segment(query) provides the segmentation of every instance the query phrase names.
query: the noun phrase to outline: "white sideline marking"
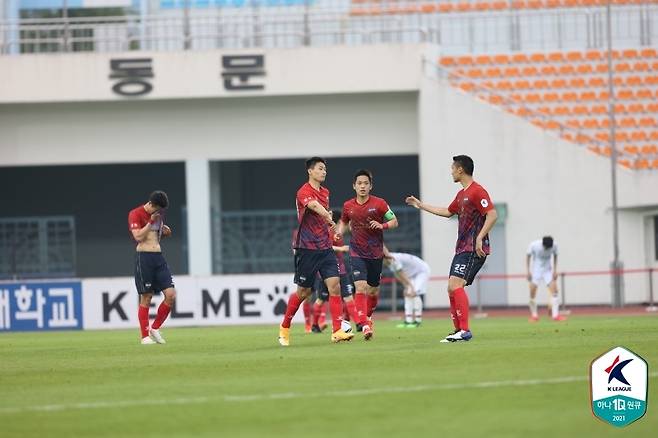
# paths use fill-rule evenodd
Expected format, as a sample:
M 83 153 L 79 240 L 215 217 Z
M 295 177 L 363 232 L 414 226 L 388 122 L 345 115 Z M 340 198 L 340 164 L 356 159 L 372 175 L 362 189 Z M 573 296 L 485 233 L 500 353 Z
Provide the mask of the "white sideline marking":
M 547 379 L 512 380 L 454 384 L 423 385 L 406 387 L 393 387 L 332 391 L 309 393 L 294 392 L 244 395 L 232 395 L 209 397 L 187 397 L 164 400 L 145 400 L 103 401 L 82 403 L 39 405 L 20 407 L 12 407 L 0 408 L 0 414 L 9 414 L 29 412 L 55 412 L 73 410 L 116 408 L 138 406 L 178 405 L 199 404 L 214 402 L 224 402 L 233 403 L 288 399 L 335 397 L 375 395 L 380 394 L 392 394 L 422 392 L 469 389 L 480 389 L 506 387 L 545 385 L 587 381 L 589 376 L 567 376 Z M 648 377 L 658 377 L 658 372 L 651 372 Z

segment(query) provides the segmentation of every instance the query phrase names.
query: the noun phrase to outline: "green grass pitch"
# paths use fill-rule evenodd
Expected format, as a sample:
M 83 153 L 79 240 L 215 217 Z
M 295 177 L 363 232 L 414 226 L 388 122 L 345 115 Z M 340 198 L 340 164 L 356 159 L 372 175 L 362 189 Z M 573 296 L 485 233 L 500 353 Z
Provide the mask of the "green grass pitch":
M 329 344 L 329 334 L 304 334 L 301 325 L 292 327 L 290 348 L 278 346 L 276 326 L 192 328 L 163 328 L 167 345 L 139 346 L 138 330 L 0 334 L 0 436 L 7 437 L 281 437 L 559 437 L 658 436 L 658 373 L 658 318 L 652 317 L 574 316 L 566 322 L 529 324 L 525 318 L 495 318 L 472 321 L 473 342 L 441 345 L 438 341 L 451 327 L 449 320 L 427 320 L 419 330 L 397 329 L 394 321 L 378 321 L 374 341 L 364 342 L 359 333 L 351 343 Z M 645 417 L 620 431 L 592 417 L 589 399 L 588 367 L 594 358 L 618 344 L 631 349 L 650 363 L 648 411 Z

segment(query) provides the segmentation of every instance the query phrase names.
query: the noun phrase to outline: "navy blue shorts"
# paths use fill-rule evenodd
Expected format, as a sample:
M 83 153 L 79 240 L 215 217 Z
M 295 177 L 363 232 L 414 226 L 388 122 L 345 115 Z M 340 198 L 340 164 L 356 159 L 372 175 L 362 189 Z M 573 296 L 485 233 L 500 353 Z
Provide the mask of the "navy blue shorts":
M 354 281 L 361 281 L 365 280 L 370 287 L 379 287 L 381 278 L 383 259 L 369 259 L 356 257 L 352 257 L 351 262 L 352 272 Z
M 341 297 L 344 298 L 352 297 L 354 292 L 354 286 L 349 275 L 347 274 L 341 274 L 340 279 Z M 319 299 L 325 302 L 329 300 L 329 294 L 326 285 L 323 280 L 318 277 L 316 280 L 314 287 L 314 291 Z
M 295 273 L 294 282 L 301 287 L 310 288 L 313 286 L 316 276 L 319 273 L 322 280 L 333 277 L 338 277 L 338 263 L 333 249 L 320 250 L 302 249 L 296 249 L 294 260 L 295 264 Z
M 174 287 L 173 280 L 168 266 L 162 253 L 156 252 L 136 252 L 135 265 L 135 282 L 137 290 L 139 294 L 148 293 L 159 293 L 166 289 Z
M 484 264 L 487 256 L 480 257 L 474 252 L 463 252 L 465 253 L 456 254 L 453 259 L 449 275 L 458 277 L 464 279 L 466 282 L 466 286 L 470 285 L 474 281 L 475 277 Z

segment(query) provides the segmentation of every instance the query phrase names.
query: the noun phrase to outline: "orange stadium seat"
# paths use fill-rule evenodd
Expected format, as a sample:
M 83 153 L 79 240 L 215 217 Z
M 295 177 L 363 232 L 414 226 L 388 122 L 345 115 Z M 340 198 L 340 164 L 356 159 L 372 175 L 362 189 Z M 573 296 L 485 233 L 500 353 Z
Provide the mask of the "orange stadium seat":
M 508 4 L 507 1 L 496 1 L 492 3 L 492 9 L 495 10 L 504 10 L 508 8 Z
M 540 68 L 540 70 L 542 75 L 546 76 L 551 75 L 555 75 L 557 74 L 557 70 L 555 66 L 553 65 L 545 65 Z
M 559 100 L 559 96 L 558 93 L 552 92 L 548 92 L 550 93 L 544 93 L 543 98 L 544 101 L 549 102 L 556 102 Z
M 499 64 L 508 64 L 510 63 L 510 59 L 508 55 L 504 54 L 498 54 L 500 55 L 495 55 L 493 58 L 494 63 Z
M 492 68 L 487 68 L 485 71 L 485 75 L 490 78 L 495 78 L 500 77 L 502 76 L 502 72 L 500 68 L 496 67 L 490 67 Z
M 570 119 L 566 121 L 566 125 L 569 127 L 576 129 L 581 129 L 581 124 L 580 119 Z
M 444 13 L 448 13 L 452 12 L 454 8 L 452 3 L 440 3 L 438 7 L 439 12 Z
M 550 81 L 551 88 L 567 88 L 568 86 L 567 82 L 565 79 L 559 78 L 557 78 Z
M 606 86 L 606 82 L 603 78 L 599 77 L 592 77 L 588 79 L 587 83 L 589 87 L 593 88 L 602 87 Z
M 654 145 L 646 145 L 648 146 L 643 146 L 641 149 L 642 154 L 647 155 L 658 155 L 658 146 Z
M 488 55 L 478 55 L 480 56 L 476 56 L 475 61 L 476 64 L 481 65 L 488 65 L 492 63 L 492 60 L 490 56 Z
M 561 100 L 565 101 L 566 102 L 574 102 L 578 100 L 578 96 L 577 93 L 573 92 L 563 92 L 562 95 Z
M 654 58 L 658 57 L 658 52 L 653 48 L 647 48 L 641 50 L 640 53 L 643 58 Z
M 586 52 L 585 57 L 588 61 L 599 61 L 603 60 L 603 56 L 601 52 L 597 50 L 590 50 Z
M 537 68 L 534 66 L 527 66 L 522 68 L 522 72 L 523 76 L 538 76 L 539 72 Z
M 462 3 L 458 3 L 456 7 L 457 11 L 462 12 L 468 12 L 472 10 L 473 8 L 473 4 L 469 2 L 460 2 Z
M 582 62 L 584 59 L 582 53 L 578 51 L 571 51 L 573 52 L 568 52 L 566 55 L 566 59 L 570 62 Z
M 547 61 L 546 57 L 544 53 L 534 53 L 530 55 L 530 61 L 534 63 L 544 63 Z
M 522 53 L 518 54 L 514 54 L 512 57 L 512 62 L 515 63 L 528 63 L 529 61 L 527 55 L 526 55 Z
M 516 67 L 506 67 L 504 70 L 504 75 L 508 77 L 516 76 L 520 76 L 521 74 L 518 68 Z
M 629 113 L 635 113 L 633 114 L 641 113 L 645 113 L 646 111 L 645 107 L 643 104 L 639 103 L 633 103 L 628 106 L 627 111 Z
M 593 72 L 593 70 L 592 65 L 588 64 L 581 64 L 576 67 L 576 71 L 580 74 L 585 75 L 594 73 Z
M 548 61 L 554 63 L 560 63 L 564 62 L 564 56 L 562 52 L 552 52 L 548 54 Z
M 622 51 L 622 55 L 623 57 L 628 59 L 631 58 L 637 58 L 639 55 L 636 49 L 628 49 Z
M 445 67 L 451 67 L 457 64 L 454 57 L 449 56 L 445 56 L 440 59 L 440 64 Z
M 608 109 L 607 106 L 603 105 L 595 105 L 591 107 L 591 112 L 592 114 L 603 115 L 608 113 Z
M 561 75 L 572 75 L 575 73 L 575 69 L 573 65 L 569 64 L 564 64 L 566 65 L 561 65 L 558 70 Z
M 473 58 L 470 56 L 461 56 L 457 57 L 457 64 L 461 66 L 471 66 L 473 63 Z
M 635 97 L 638 99 L 644 99 L 649 100 L 653 99 L 653 93 L 651 89 L 643 88 L 636 91 Z
M 549 83 L 547 80 L 543 79 L 538 79 L 533 81 L 533 87 L 537 89 L 548 88 L 549 88 Z
M 519 80 L 514 82 L 514 88 L 519 89 L 527 89 L 531 88 L 531 84 L 530 83 L 528 80 Z
M 581 116 L 585 116 L 590 114 L 590 112 L 588 107 L 583 105 L 577 105 L 573 107 L 573 114 Z
M 569 86 L 572 88 L 584 88 L 586 87 L 586 83 L 584 79 L 579 77 L 575 77 L 569 80 Z
M 571 111 L 570 107 L 566 106 L 558 106 L 553 108 L 553 114 L 556 116 L 567 116 L 571 115 Z

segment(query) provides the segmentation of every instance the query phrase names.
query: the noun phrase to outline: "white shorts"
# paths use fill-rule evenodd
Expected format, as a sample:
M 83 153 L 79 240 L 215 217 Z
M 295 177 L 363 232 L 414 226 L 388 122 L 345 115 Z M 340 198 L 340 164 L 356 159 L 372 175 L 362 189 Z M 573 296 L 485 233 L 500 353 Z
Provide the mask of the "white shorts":
M 416 275 L 410 279 L 413 285 L 414 291 L 418 296 L 426 294 L 430 273 L 428 272 L 423 272 Z
M 547 286 L 553 281 L 553 270 L 534 270 L 532 273 L 532 278 L 531 282 L 536 285 L 541 285 L 542 283 Z

